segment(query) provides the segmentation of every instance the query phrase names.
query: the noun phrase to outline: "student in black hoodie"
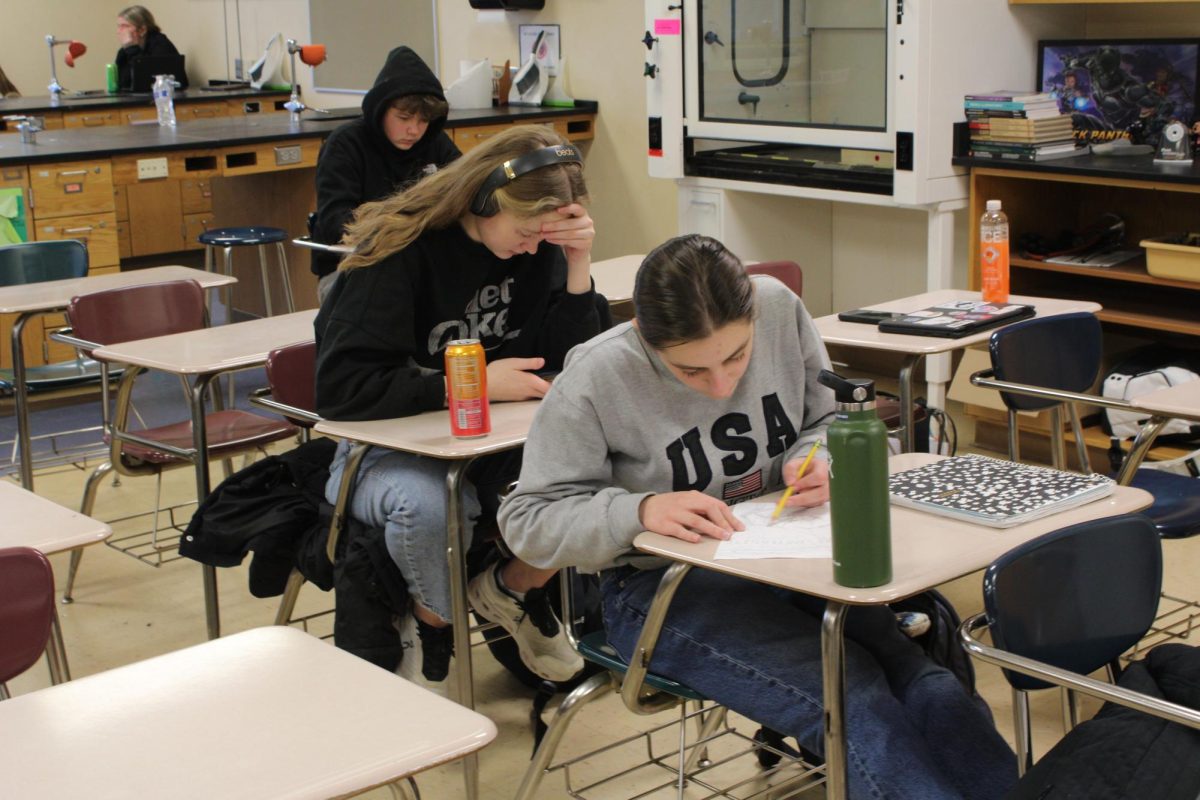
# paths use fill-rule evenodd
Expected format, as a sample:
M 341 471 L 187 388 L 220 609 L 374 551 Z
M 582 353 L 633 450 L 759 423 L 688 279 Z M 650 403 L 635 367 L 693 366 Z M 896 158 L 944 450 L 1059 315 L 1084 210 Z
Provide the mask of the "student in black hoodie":
M 117 18 L 117 30 L 120 48 L 114 61 L 118 71 L 118 84 L 120 89 L 127 90 L 132 89 L 132 62 L 142 56 L 161 56 L 178 55 L 179 51 L 158 26 L 151 12 L 142 5 L 131 5 L 119 12 Z M 187 75 L 174 76 L 181 88 L 187 88 L 188 84 Z
M 579 152 L 554 131 L 541 126 L 517 126 L 494 136 L 453 163 L 402 192 L 358 208 L 345 239 L 355 250 L 342 261 L 339 274 L 315 321 L 317 347 L 316 402 L 321 417 L 340 420 L 388 419 L 447 407 L 443 352 L 452 339 L 480 339 L 487 353 L 487 395 L 492 402 L 541 398 L 550 387 L 534 370 L 560 369 L 567 350 L 601 332 L 603 299 L 593 291 L 590 269 L 594 225 L 584 206 L 586 191 Z M 384 528 L 387 547 L 409 584 L 427 681 L 445 681 L 451 649 L 449 576 L 446 561 L 446 461 L 375 448 L 363 460 L 351 505 L 351 514 L 370 526 Z M 472 580 L 468 590 L 475 610 L 510 630 L 529 669 L 548 680 L 568 680 L 583 666 L 550 608 L 543 587 L 554 571 L 538 570 L 515 559 L 492 567 Z M 499 483 L 497 473 L 517 473 L 502 456 L 480 459 L 469 474 L 464 498 L 470 518 L 478 507 L 475 485 Z M 340 445 L 325 492 L 335 499 L 349 449 Z
M 381 199 L 458 158 L 462 154 L 443 129 L 449 108 L 437 77 L 414 51 L 403 45 L 392 50 L 362 105 L 363 116 L 336 129 L 323 145 L 316 170 L 317 214 L 312 234 L 315 241 L 326 244 L 338 244 L 356 208 L 364 202 Z M 320 278 L 318 296 L 323 299 L 336 272 L 339 256 L 314 250 L 310 269 Z

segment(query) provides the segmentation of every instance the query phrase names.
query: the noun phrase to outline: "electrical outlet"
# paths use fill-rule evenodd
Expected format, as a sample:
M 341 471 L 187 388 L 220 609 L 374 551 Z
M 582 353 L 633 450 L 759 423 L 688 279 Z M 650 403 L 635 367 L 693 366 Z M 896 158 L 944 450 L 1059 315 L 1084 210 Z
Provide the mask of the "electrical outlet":
M 244 80 L 243 69 L 243 60 L 240 58 L 234 58 L 234 71 L 235 79 L 240 80 Z
M 302 151 L 300 146 L 282 146 L 274 148 L 275 156 L 275 162 L 277 166 L 300 163 L 302 159 Z
M 166 157 L 137 159 L 138 180 L 144 180 L 168 177 L 168 159 Z

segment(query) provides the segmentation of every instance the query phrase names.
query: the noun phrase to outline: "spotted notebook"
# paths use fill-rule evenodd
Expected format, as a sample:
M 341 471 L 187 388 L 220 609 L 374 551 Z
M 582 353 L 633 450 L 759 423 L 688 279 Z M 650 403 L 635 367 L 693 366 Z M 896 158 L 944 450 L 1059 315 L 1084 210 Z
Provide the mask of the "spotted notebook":
M 993 527 L 1009 527 L 1090 502 L 1110 494 L 1115 486 L 1114 480 L 1098 474 L 1082 474 L 975 455 L 966 455 L 948 458 L 897 473 L 890 477 L 890 496 L 895 504 Z

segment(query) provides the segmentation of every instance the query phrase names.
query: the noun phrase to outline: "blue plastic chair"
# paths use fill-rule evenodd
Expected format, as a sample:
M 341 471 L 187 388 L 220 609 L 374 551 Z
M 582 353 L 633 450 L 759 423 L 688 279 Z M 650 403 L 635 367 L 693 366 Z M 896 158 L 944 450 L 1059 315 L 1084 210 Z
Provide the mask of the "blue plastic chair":
M 969 617 L 960 629 L 960 640 L 973 657 L 1000 666 L 1013 689 L 1013 710 L 1021 775 L 1032 763 L 1028 692 L 1053 686 L 1062 686 L 1200 729 L 1200 712 L 1086 677 L 1090 673 L 1107 665 L 1113 674 L 1119 673 L 1119 657 L 1142 639 L 1156 619 L 1162 580 L 1161 542 L 1152 521 L 1138 513 L 1089 521 L 1055 531 L 1019 546 L 993 562 L 985 573 L 983 585 L 986 612 Z M 985 644 L 976 634 L 985 628 L 991 633 L 992 646 Z
M 89 262 L 86 246 L 77 240 L 55 240 L 51 241 L 22 243 L 0 247 L 0 286 L 10 286 L 58 280 L 81 278 L 87 275 Z M 95 361 L 78 359 L 41 366 L 27 367 L 25 371 L 26 387 L 31 391 L 45 390 L 98 381 L 100 376 L 99 366 Z M 0 391 L 7 394 L 13 390 L 13 378 L 11 370 L 4 370 L 0 382 Z M 0 346 L 8 347 L 10 343 L 4 342 Z
M 1082 400 L 1101 400 L 1093 397 L 1083 397 L 1095 384 L 1100 373 L 1102 354 L 1102 332 L 1099 320 L 1092 313 L 1078 312 L 1022 321 L 999 329 L 992 334 L 989 347 L 992 369 L 972 376 L 972 383 L 987 386 L 989 377 L 1008 384 L 1075 394 Z M 1186 538 L 1200 533 L 1200 480 L 1152 470 L 1133 470 L 1128 484 L 1154 494 L 1155 502 L 1144 514 L 1153 519 L 1162 538 Z M 1019 460 L 1017 412 L 1049 410 L 1051 414 L 1051 442 L 1054 466 L 1066 469 L 1062 430 L 1061 409 L 1065 406 L 1070 414 L 1081 470 L 1091 470 L 1075 404 L 1069 398 L 1024 394 L 1015 386 L 999 393 L 1008 410 L 1008 442 L 1010 459 Z

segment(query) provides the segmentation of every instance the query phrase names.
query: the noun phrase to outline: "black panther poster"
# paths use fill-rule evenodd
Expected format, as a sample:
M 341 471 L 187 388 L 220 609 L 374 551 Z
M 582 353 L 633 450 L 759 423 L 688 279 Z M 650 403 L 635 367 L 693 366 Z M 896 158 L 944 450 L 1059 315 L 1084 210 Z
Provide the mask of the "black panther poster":
M 1071 113 L 1076 137 L 1085 141 L 1097 142 L 1130 137 L 1137 142 L 1155 143 L 1163 126 L 1176 118 L 1190 127 L 1196 118 L 1195 98 L 1200 40 L 1076 40 L 1041 42 L 1038 75 L 1039 89 L 1054 94 L 1062 113 Z

